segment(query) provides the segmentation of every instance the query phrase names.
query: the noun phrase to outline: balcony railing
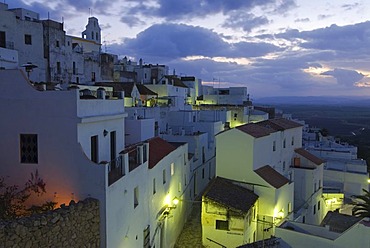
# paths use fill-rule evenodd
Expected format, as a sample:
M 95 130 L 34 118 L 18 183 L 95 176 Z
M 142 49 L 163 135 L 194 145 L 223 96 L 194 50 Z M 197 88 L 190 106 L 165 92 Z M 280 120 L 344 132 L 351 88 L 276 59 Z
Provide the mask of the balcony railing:
M 108 184 L 109 186 L 124 176 L 125 174 L 124 157 L 122 156 L 120 156 L 115 159 L 109 162 Z

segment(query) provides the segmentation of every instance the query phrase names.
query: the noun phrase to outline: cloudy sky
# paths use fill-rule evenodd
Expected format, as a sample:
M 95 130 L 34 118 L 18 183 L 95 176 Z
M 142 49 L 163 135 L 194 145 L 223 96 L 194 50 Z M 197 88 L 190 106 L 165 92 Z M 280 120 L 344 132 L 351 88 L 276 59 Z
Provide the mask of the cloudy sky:
M 145 63 L 169 65 L 171 73 L 175 68 L 177 75 L 193 75 L 214 86 L 247 86 L 251 95 L 257 98 L 266 96 L 351 95 L 370 95 L 370 6 L 367 0 L 206 0 L 121 0 L 115 1 L 93 0 L 8 0 L 9 8 L 24 7 L 40 13 L 41 18 L 46 18 L 49 13 L 51 19 L 59 21 L 63 18 L 67 34 L 79 36 L 87 23 L 87 18 L 92 15 L 98 18 L 102 29 L 103 51 L 129 57 L 136 61 L 141 57 Z

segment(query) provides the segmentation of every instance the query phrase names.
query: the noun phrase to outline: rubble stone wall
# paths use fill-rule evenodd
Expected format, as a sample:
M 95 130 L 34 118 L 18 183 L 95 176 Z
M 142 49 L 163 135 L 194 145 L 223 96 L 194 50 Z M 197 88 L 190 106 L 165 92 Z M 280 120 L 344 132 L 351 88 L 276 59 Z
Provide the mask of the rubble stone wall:
M 62 205 L 61 208 L 51 211 L 29 217 L 25 217 L 10 221 L 0 221 L 0 247 L 26 248 L 41 247 L 100 247 L 100 232 L 99 201 L 95 199 L 89 198 L 76 203 L 72 200 L 68 206 Z

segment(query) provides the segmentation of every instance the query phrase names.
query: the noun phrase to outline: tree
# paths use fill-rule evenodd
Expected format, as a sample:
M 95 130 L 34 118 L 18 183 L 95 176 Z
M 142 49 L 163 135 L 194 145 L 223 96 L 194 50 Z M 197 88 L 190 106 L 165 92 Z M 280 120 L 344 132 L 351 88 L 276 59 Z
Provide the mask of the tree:
M 37 169 L 35 173 L 31 173 L 31 177 L 25 184 L 23 188 L 21 188 L 17 185 L 7 185 L 4 178 L 0 178 L 0 219 L 11 219 L 16 218 L 22 216 L 26 216 L 30 215 L 35 212 L 45 211 L 46 210 L 53 209 L 56 203 L 48 202 L 40 206 L 33 206 L 29 208 L 26 207 L 26 202 L 33 194 L 39 196 L 46 192 L 45 187 L 46 184 L 44 182 L 39 176 Z
M 370 192 L 364 189 L 363 188 L 364 195 L 353 195 L 352 198 L 353 198 L 351 204 L 355 206 L 354 207 L 352 211 L 353 215 L 359 217 L 370 217 Z

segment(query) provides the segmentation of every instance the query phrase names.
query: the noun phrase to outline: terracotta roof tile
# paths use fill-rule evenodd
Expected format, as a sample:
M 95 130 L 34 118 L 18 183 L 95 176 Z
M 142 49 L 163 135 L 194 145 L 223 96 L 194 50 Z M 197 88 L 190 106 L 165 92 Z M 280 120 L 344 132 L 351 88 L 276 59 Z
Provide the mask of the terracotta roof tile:
M 271 166 L 267 165 L 253 171 L 257 172 L 256 173 L 268 183 L 272 186 L 277 189 L 290 182 L 289 181 L 289 180 L 274 169 Z
M 150 170 L 151 169 L 159 162 L 173 151 L 177 149 L 177 148 L 166 141 L 159 137 L 156 137 L 149 140 L 149 162 L 148 166 Z
M 329 230 L 335 232 L 341 233 L 345 231 L 352 226 L 361 220 L 361 217 L 357 217 L 340 213 L 335 211 L 334 212 L 330 211 L 326 214 L 326 215 L 321 224 L 319 225 L 324 226 L 329 225 Z
M 241 186 L 237 185 L 231 180 L 226 179 L 221 177 L 215 177 L 210 183 L 205 192 L 203 196 L 209 199 L 228 207 L 244 212 L 248 212 L 249 210 L 258 199 L 258 195 L 247 189 Z
M 259 122 L 246 124 L 241 126 L 235 127 L 238 129 L 256 138 L 261 138 L 259 137 L 267 136 L 272 133 L 298 127 L 301 127 L 302 125 L 293 121 L 292 121 L 282 118 L 278 119 L 271 119 Z
M 140 84 L 136 84 L 137 89 L 138 88 L 140 95 L 158 95 L 158 94 L 148 88 L 144 85 Z
M 299 149 L 295 149 L 295 152 L 303 157 L 316 164 L 316 165 L 320 165 L 324 163 L 326 161 L 322 159 L 318 157 L 317 157 L 309 152 L 302 148 L 297 148 Z
M 275 131 L 274 129 L 262 126 L 255 123 L 249 123 L 251 124 L 247 124 L 240 126 L 236 127 L 237 129 L 250 135 L 256 138 L 267 136 Z

